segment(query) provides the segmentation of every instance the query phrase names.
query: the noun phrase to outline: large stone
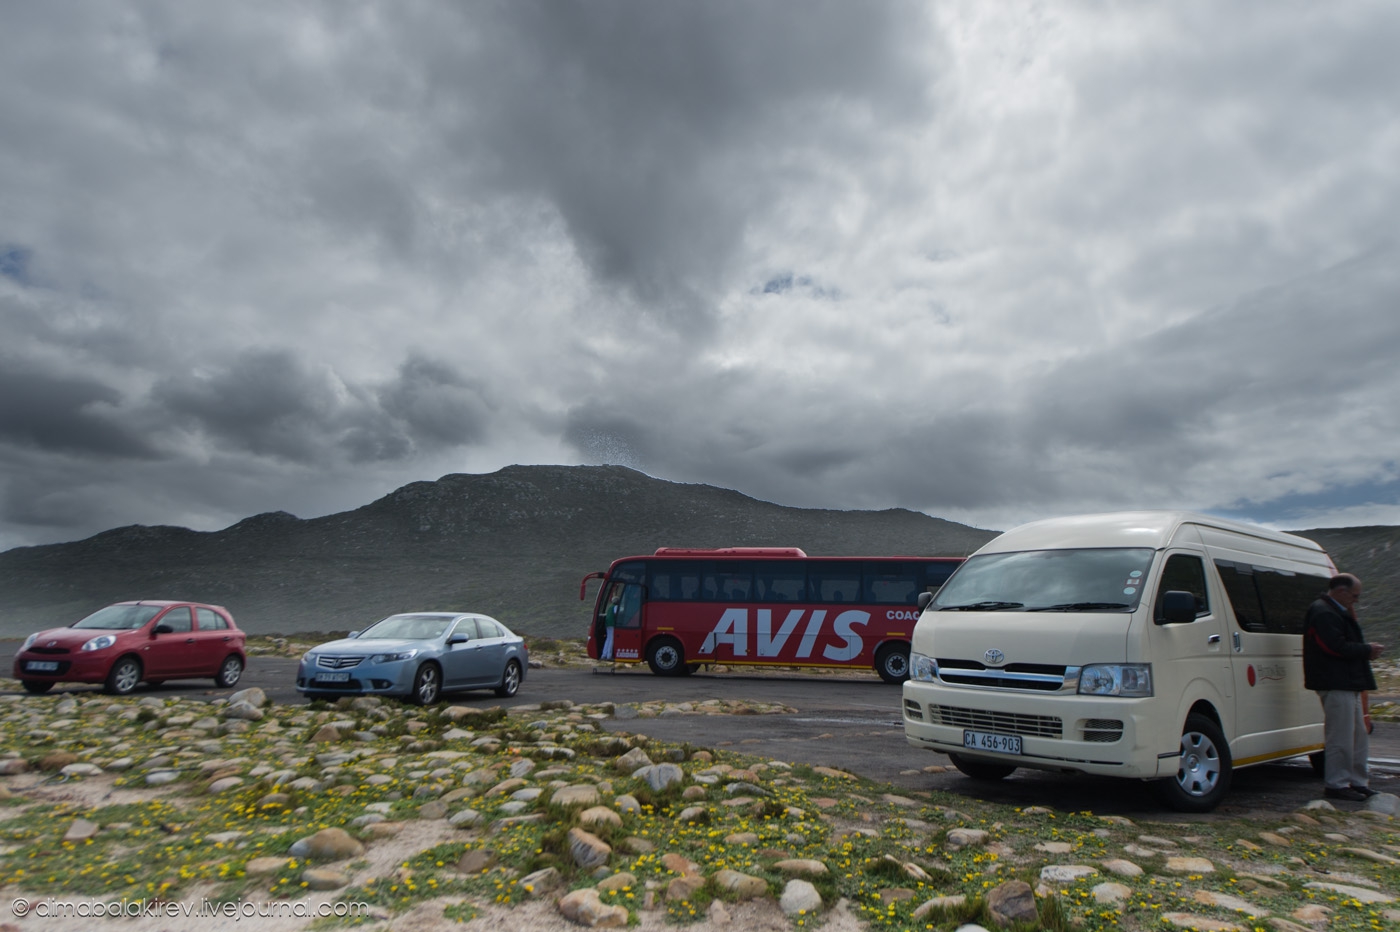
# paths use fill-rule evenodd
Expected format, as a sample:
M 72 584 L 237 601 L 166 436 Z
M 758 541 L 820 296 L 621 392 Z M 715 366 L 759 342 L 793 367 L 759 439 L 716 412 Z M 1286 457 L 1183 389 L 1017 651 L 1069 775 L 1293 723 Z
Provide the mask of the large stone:
M 800 879 L 792 879 L 787 882 L 779 900 L 780 909 L 787 915 L 809 915 L 818 912 L 823 904 L 820 894 L 810 882 Z
M 291 851 L 292 856 L 309 858 L 320 861 L 335 861 L 361 856 L 365 851 L 365 846 L 342 828 L 326 828 L 293 844 Z
M 684 876 L 701 876 L 703 872 L 699 864 L 677 853 L 669 852 L 661 856 L 660 862 L 665 869 Z
M 1237 911 L 1263 917 L 1269 915 L 1268 911 L 1260 908 L 1240 898 L 1223 893 L 1206 890 L 1198 890 L 1193 892 L 1192 899 L 1199 904 Z
M 988 831 L 977 829 L 956 828 L 947 832 L 946 843 L 949 848 L 956 850 L 965 847 L 984 844 L 988 836 Z
M 632 773 L 641 768 L 651 766 L 653 762 L 642 748 L 633 748 L 617 758 L 614 762 L 614 767 L 619 771 L 626 773 Z
M 621 927 L 627 924 L 629 917 L 627 909 L 619 906 L 602 903 L 596 888 L 583 888 L 568 893 L 558 901 L 558 909 L 567 919 L 588 927 Z
M 267 697 L 264 691 L 258 687 L 249 687 L 232 693 L 228 698 L 229 705 L 243 702 L 256 708 L 261 708 L 267 703 Z
M 991 889 L 986 896 L 987 909 L 996 923 L 1003 926 L 1008 926 L 1015 922 L 1038 922 L 1039 918 L 1035 900 L 1034 892 L 1028 883 L 1019 880 L 1005 882 Z
M 1387 903 L 1394 902 L 1395 898 L 1377 891 L 1345 884 L 1318 881 L 1306 883 L 1304 888 L 1340 893 L 1366 904 Z
M 767 895 L 768 890 L 767 882 L 761 878 L 746 874 L 730 869 L 724 869 L 717 872 L 713 878 L 717 887 L 734 895 L 739 899 L 751 899 Z
M 672 784 L 682 782 L 684 778 L 684 772 L 681 767 L 673 763 L 664 763 L 643 767 L 633 773 L 633 777 L 644 780 L 654 791 L 660 791 Z
M 238 776 L 228 776 L 212 781 L 208 786 L 207 791 L 211 794 L 217 795 L 226 792 L 243 784 L 243 778 Z
M 606 865 L 612 853 L 611 847 L 595 835 L 577 827 L 570 830 L 567 837 L 570 853 L 576 865 L 587 871 Z
M 1166 871 L 1173 873 L 1198 874 L 1206 874 L 1215 872 L 1215 866 L 1210 860 L 1202 857 L 1179 856 L 1167 857 L 1164 867 Z
M 921 920 L 934 910 L 961 907 L 966 903 L 966 896 L 962 894 L 953 894 L 934 897 L 926 901 L 914 910 L 912 917 L 916 920 Z
M 320 727 L 310 738 L 310 743 L 332 743 L 339 742 L 342 738 L 341 731 L 332 724 L 327 724 Z
M 311 890 L 322 891 L 334 890 L 347 886 L 351 879 L 347 874 L 332 868 L 311 868 L 302 873 L 301 878 Z
M 1124 884 L 1113 882 L 1105 882 L 1094 886 L 1091 891 L 1097 903 L 1104 905 L 1117 905 L 1126 901 L 1132 894 L 1132 889 Z
M 821 861 L 813 859 L 786 859 L 776 862 L 773 866 L 777 871 L 790 875 L 823 875 L 828 873 L 828 866 Z
M 596 806 L 585 810 L 579 815 L 579 822 L 584 825 L 594 825 L 605 824 L 620 827 L 623 823 L 622 817 L 609 808 L 602 806 Z
M 470 849 L 463 853 L 457 864 L 457 870 L 464 874 L 477 874 L 496 864 L 497 857 L 494 851 L 487 849 Z
M 637 885 L 637 879 L 635 875 L 629 872 L 621 872 L 607 877 L 596 885 L 599 890 L 607 892 L 628 890 Z
M 1139 866 L 1132 862 L 1124 859 L 1111 859 L 1102 862 L 1102 866 L 1111 873 L 1119 876 L 1130 877 L 1135 877 L 1143 874 L 1143 869 Z
M 100 831 L 100 826 L 92 821 L 77 817 L 70 825 L 64 835 L 62 841 L 70 843 L 82 843 L 94 837 Z
M 1040 879 L 1046 883 L 1072 883 L 1085 878 L 1098 875 L 1097 869 L 1086 865 L 1052 865 L 1041 868 Z
M 263 876 L 275 874 L 288 864 L 289 859 L 285 857 L 268 857 L 253 858 L 246 863 L 244 869 L 247 876 Z
M 600 796 L 596 787 L 590 784 L 575 784 L 562 787 L 554 791 L 551 800 L 554 804 L 565 807 L 578 806 L 596 806 L 600 800 Z
M 520 879 L 518 883 L 521 889 L 525 891 L 526 895 L 533 898 L 541 896 L 563 885 L 564 879 L 558 870 L 552 867 L 548 867 L 531 873 Z
M 665 897 L 668 902 L 678 902 L 689 901 L 704 886 L 705 880 L 703 876 L 697 875 L 685 875 L 673 878 L 668 882 L 665 893 Z
M 245 702 L 229 703 L 223 713 L 227 719 L 250 721 L 258 721 L 264 719 L 264 712 L 259 708 Z
M 60 773 L 65 776 L 96 776 L 102 774 L 103 770 L 97 765 L 85 762 L 78 762 L 69 764 L 61 768 Z
M 1218 920 L 1185 912 L 1170 912 L 1162 914 L 1162 920 L 1178 928 L 1187 929 L 1193 932 L 1244 932 L 1244 927 L 1237 924 L 1222 920 Z

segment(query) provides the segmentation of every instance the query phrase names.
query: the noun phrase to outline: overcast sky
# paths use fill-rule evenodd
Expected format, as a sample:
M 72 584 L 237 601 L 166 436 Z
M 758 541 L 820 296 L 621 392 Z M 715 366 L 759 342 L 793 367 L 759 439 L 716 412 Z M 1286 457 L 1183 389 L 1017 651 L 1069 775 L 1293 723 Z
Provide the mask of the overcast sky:
M 407 482 L 522 463 L 625 464 L 664 479 L 714 484 L 787 505 L 911 509 L 994 529 L 1057 514 L 1145 507 L 1196 509 L 1289 527 L 1400 523 L 1400 4 L 1370 3 L 725 2 L 145 2 L 5 2 L 0 40 L 0 548 L 80 538 L 120 524 L 175 524 L 210 530 L 278 508 L 306 518 L 359 506 Z

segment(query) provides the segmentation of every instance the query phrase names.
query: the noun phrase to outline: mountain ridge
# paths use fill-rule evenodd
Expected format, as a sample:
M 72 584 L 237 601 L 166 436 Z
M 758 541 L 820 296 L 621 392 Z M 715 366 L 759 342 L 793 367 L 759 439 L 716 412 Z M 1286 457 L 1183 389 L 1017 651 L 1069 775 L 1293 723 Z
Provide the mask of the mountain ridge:
M 0 553 L 0 637 L 12 637 L 73 622 L 105 604 L 126 599 L 177 598 L 224 604 L 252 634 L 355 629 L 397 610 L 482 610 L 529 634 L 568 637 L 584 633 L 588 610 L 578 599 L 580 579 L 620 557 L 651 552 L 657 547 L 799 546 L 812 556 L 853 555 L 964 556 L 998 534 L 901 508 L 866 511 L 797 508 L 751 498 L 736 490 L 657 479 L 621 466 L 509 466 L 490 474 L 453 474 L 407 484 L 355 509 L 306 520 L 279 510 L 250 516 L 216 532 L 142 524 L 110 529 L 79 541 L 17 548 Z M 1340 569 L 1357 574 L 1365 583 L 1362 619 L 1368 637 L 1395 646 L 1400 627 L 1399 527 L 1369 526 L 1290 532 L 1316 540 L 1327 549 Z
M 621 556 L 650 552 L 659 546 L 800 546 L 812 555 L 966 555 L 996 534 L 906 510 L 852 511 L 794 508 L 752 498 L 734 490 L 656 479 L 624 467 L 511 466 L 490 474 L 455 474 L 407 484 L 357 509 L 306 520 L 282 511 L 253 515 L 219 531 L 136 525 L 111 529 L 79 541 L 19 548 L 0 553 L 0 635 L 13 636 L 64 624 L 115 600 L 140 598 L 189 598 L 226 605 L 245 629 L 257 633 L 355 629 L 394 611 L 437 608 L 482 610 L 534 635 L 573 636 L 583 632 L 587 610 L 576 600 L 580 579 Z

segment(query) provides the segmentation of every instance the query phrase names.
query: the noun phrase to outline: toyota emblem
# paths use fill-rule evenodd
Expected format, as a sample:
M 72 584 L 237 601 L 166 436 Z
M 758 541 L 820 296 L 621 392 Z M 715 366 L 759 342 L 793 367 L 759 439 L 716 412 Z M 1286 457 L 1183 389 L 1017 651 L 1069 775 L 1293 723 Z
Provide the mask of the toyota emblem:
M 987 665 L 998 666 L 1002 664 L 1005 660 L 1005 655 L 1001 650 L 995 649 L 989 649 L 984 654 L 984 660 Z

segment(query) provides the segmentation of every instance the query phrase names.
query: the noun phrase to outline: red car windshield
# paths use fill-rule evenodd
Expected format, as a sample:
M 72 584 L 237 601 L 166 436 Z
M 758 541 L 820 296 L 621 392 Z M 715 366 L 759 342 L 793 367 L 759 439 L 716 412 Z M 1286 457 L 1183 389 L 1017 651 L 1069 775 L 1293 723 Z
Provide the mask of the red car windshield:
M 141 627 L 162 611 L 163 606 L 136 605 L 112 605 L 97 611 L 71 626 L 78 629 L 129 630 Z

